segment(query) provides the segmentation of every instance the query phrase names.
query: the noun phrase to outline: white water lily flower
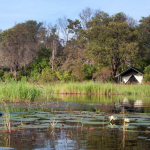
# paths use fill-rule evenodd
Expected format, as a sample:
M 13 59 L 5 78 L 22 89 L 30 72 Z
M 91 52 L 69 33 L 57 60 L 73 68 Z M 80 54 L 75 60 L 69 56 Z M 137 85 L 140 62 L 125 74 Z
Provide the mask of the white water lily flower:
M 109 119 L 110 121 L 118 119 L 116 118 L 118 117 L 114 117 L 112 114 L 110 117 L 109 115 Z
M 128 118 L 124 118 L 124 122 L 130 122 L 130 120 Z

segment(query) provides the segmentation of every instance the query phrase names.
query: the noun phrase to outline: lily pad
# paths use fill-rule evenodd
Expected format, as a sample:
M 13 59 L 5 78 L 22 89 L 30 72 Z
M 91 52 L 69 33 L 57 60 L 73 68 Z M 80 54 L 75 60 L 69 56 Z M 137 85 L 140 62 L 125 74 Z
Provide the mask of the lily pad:
M 115 128 L 119 129 L 119 126 L 117 125 L 109 125 L 105 127 L 110 128 Z
M 45 123 L 52 123 L 65 122 L 62 120 L 40 120 L 40 122 Z
M 120 128 L 131 129 L 138 128 L 135 126 L 128 125 L 126 126 L 120 126 Z
M 147 139 L 149 137 L 146 137 L 138 136 L 137 139 Z

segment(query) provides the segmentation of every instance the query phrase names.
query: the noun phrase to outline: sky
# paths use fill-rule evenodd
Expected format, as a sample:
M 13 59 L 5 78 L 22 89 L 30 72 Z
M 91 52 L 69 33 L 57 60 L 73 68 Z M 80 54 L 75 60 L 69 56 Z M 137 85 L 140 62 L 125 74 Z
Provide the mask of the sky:
M 72 19 L 72 20 L 79 19 L 79 14 L 84 8 L 88 7 L 94 10 L 99 9 L 109 14 L 109 15 L 113 15 L 117 13 L 122 12 L 129 16 L 138 21 L 143 17 L 148 17 L 150 14 L 150 0 L 0 0 L 0 29 L 5 30 L 6 30 L 13 27 L 14 25 L 18 23 L 22 23 L 28 20 L 35 20 L 38 22 L 45 22 L 48 24 L 50 23 L 54 25 L 57 23 L 58 18 L 62 18 L 63 16 L 67 16 L 67 18 Z

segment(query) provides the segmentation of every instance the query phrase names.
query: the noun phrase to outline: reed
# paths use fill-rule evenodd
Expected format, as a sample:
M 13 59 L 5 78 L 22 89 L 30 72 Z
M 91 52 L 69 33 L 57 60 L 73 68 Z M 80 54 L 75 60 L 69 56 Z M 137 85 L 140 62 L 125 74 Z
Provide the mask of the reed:
M 0 85 L 0 100 L 3 101 L 3 100 L 6 101 L 16 101 L 20 100 L 18 101 L 25 100 L 33 100 L 40 96 L 42 92 L 37 88 L 35 86 L 24 81 L 12 81 L 14 80 L 10 81 L 9 83 L 5 83 L 1 82 Z
M 84 82 L 76 82 L 64 83 L 46 84 L 40 85 L 40 87 L 33 83 L 29 83 L 26 81 L 16 81 L 12 80 L 11 82 L 5 83 L 1 82 L 0 85 L 0 100 L 3 101 L 14 101 L 33 100 L 37 99 L 41 96 L 42 96 L 47 99 L 49 99 L 53 98 L 54 93 L 71 94 L 84 94 L 89 95 L 93 94 L 98 95 L 103 95 L 107 96 L 114 95 L 131 95 L 146 96 L 150 96 L 150 85 L 146 84 L 138 85 L 122 85 L 110 83 L 104 83 Z
M 52 85 L 53 86 L 52 90 L 53 88 L 54 93 L 78 94 L 93 94 L 110 95 L 135 95 L 146 96 L 150 96 L 150 85 L 145 84 L 139 85 L 122 85 L 110 83 L 102 83 L 86 82 L 78 83 L 80 82 L 77 82 L 73 83 L 67 83 Z

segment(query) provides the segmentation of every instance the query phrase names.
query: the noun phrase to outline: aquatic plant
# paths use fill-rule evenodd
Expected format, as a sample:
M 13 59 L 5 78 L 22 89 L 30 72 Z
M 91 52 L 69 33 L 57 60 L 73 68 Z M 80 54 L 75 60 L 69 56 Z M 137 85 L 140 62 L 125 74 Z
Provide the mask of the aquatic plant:
M 4 129 L 6 129 L 2 132 L 9 132 L 10 134 L 11 130 L 10 119 L 10 113 L 8 108 L 5 102 L 4 105 L 4 116 L 3 114 L 4 122 Z
M 128 123 L 129 122 L 131 121 L 127 118 L 124 118 L 124 122 Z
M 58 121 L 55 122 L 55 118 L 51 123 L 50 121 L 50 127 L 53 131 L 54 130 L 56 125 Z
M 109 117 L 110 122 L 116 120 L 118 118 L 116 117 L 115 117 L 112 115 L 110 116 Z

